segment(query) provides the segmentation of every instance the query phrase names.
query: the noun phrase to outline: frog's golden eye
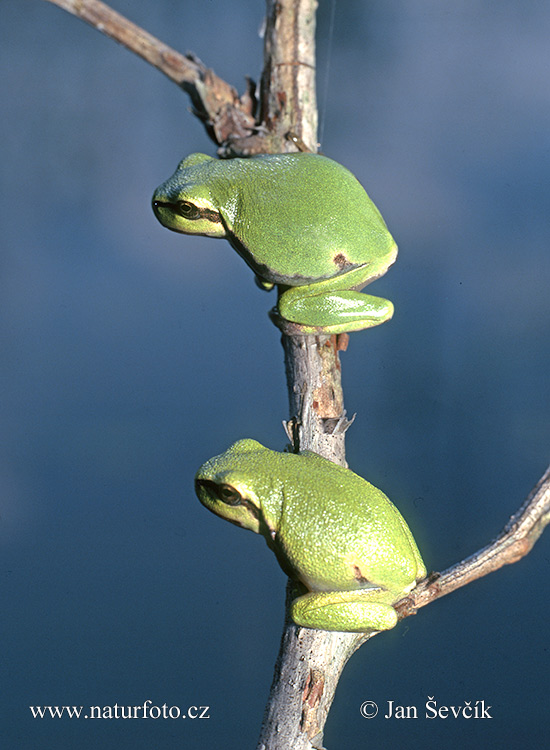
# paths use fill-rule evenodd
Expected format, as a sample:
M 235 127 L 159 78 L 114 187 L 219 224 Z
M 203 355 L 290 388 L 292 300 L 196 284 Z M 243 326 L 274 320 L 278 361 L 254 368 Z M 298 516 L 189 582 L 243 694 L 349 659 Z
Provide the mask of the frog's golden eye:
M 195 483 L 197 494 L 203 487 L 210 495 L 214 496 L 223 503 L 230 506 L 236 506 L 244 504 L 243 498 L 237 490 L 229 484 L 221 483 L 206 479 L 202 479 L 196 478 Z
M 221 484 L 216 487 L 217 491 L 216 493 L 219 499 L 224 503 L 231 506 L 236 506 L 242 504 L 242 499 L 240 493 L 236 490 L 230 485 L 226 484 Z
M 190 202 L 186 201 L 180 201 L 177 205 L 179 213 L 186 219 L 191 220 L 196 220 L 200 218 L 201 212 L 199 208 L 194 204 Z

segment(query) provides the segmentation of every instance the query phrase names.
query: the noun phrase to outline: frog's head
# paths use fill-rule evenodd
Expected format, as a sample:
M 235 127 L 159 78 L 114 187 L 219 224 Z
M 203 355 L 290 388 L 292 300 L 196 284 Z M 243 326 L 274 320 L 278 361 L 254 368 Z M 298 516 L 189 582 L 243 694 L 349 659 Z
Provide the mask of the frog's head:
M 155 190 L 152 200 L 153 210 L 158 220 L 166 227 L 174 231 L 187 234 L 195 234 L 216 237 L 226 237 L 226 229 L 219 208 L 218 202 L 214 198 L 210 188 L 212 183 L 210 173 L 217 160 L 204 154 L 195 153 L 180 162 L 174 174 Z
M 269 495 L 273 496 L 273 488 L 269 491 L 264 480 L 266 476 L 265 464 L 272 452 L 253 439 L 244 439 L 235 443 L 224 453 L 209 460 L 202 465 L 195 476 L 195 488 L 198 498 L 205 507 L 217 515 L 237 525 L 272 539 L 276 531 L 276 521 L 274 515 L 266 509 L 266 499 Z

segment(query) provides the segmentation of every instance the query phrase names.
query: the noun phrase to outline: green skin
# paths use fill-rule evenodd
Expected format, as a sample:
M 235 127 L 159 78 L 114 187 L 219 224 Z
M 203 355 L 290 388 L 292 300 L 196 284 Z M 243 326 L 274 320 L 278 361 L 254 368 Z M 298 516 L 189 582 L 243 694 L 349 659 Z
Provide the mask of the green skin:
M 354 473 L 310 451 L 295 454 L 275 452 L 248 438 L 235 443 L 224 453 L 206 462 L 196 474 L 195 485 L 198 498 L 209 510 L 235 524 L 263 535 L 285 573 L 295 582 L 296 595 L 291 606 L 291 616 L 295 623 L 304 627 L 335 631 L 368 632 L 390 629 L 398 622 L 393 604 L 406 595 L 427 572 L 409 528 L 397 509 L 382 492 Z
M 393 306 L 388 300 L 359 293 L 361 288 L 383 275 L 396 258 L 397 247 L 379 212 L 355 177 L 344 167 L 321 155 L 309 153 L 262 155 L 244 159 L 217 160 L 197 152 L 182 160 L 174 174 L 154 192 L 152 210 L 163 225 L 177 232 L 225 238 L 255 272 L 259 285 L 267 290 L 279 285 L 278 315 L 284 320 L 293 323 L 299 333 L 338 333 L 372 327 L 392 318 Z

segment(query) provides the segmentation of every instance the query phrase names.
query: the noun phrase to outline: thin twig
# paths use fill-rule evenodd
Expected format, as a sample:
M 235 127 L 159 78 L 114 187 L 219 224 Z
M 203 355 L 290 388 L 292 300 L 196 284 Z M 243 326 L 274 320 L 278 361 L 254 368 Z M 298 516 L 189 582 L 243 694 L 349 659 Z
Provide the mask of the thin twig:
M 533 489 L 520 509 L 512 516 L 499 535 L 493 542 L 464 560 L 454 565 L 439 575 L 433 575 L 418 584 L 408 597 L 396 606 L 401 618 L 413 614 L 416 610 L 443 596 L 484 576 L 497 570 L 507 564 L 514 564 L 528 554 L 550 520 L 550 466 Z
M 197 115 L 205 124 L 209 136 L 220 145 L 226 144 L 235 139 L 245 139 L 256 132 L 254 85 L 250 80 L 244 96 L 240 97 L 235 89 L 209 69 L 193 53 L 181 54 L 98 0 L 46 0 L 79 18 L 141 57 L 162 72 L 171 80 L 183 88 L 190 97 Z
M 200 75 L 198 67 L 192 60 L 169 47 L 143 29 L 98 0 L 47 0 L 79 18 L 140 56 L 158 69 L 179 85 L 183 83 L 194 83 Z

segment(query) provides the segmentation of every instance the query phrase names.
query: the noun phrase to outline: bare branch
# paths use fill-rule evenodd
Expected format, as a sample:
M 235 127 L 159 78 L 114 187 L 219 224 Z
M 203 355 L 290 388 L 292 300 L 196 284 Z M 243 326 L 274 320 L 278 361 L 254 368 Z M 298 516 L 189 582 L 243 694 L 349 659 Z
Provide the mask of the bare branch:
M 286 608 L 287 616 L 269 699 L 266 708 L 258 750 L 285 750 L 290 747 L 305 750 L 322 746 L 323 728 L 330 709 L 341 672 L 353 652 L 365 638 L 364 634 L 330 632 L 297 627 L 288 616 L 288 609 L 291 598 L 289 589 Z M 308 448 L 338 463 L 345 465 L 345 432 L 348 425 L 343 404 L 339 351 L 347 341 L 347 336 L 283 336 L 291 418 L 287 431 L 295 450 Z
M 496 570 L 505 565 L 517 562 L 529 552 L 550 520 L 550 466 L 532 491 L 521 508 L 511 518 L 497 538 L 490 544 L 471 556 L 448 569 L 440 575 L 430 576 L 419 584 L 406 598 L 395 606 L 401 617 L 405 617 L 433 601 Z
M 79 18 L 143 58 L 177 84 L 190 96 L 197 115 L 205 124 L 209 135 L 216 143 L 223 144 L 233 139 L 245 139 L 257 130 L 254 115 L 255 105 L 254 84 L 249 80 L 247 91 L 239 98 L 237 91 L 208 68 L 192 53 L 185 55 L 181 54 L 98 0 L 47 0 Z
M 339 633 L 299 628 L 288 617 L 289 596 L 287 596 L 287 617 L 257 750 L 285 750 L 290 747 L 302 750 L 321 747 L 324 728 L 341 672 L 353 652 L 365 638 L 364 634 Z M 315 20 L 316 0 L 268 0 L 261 105 L 262 119 L 276 136 L 276 151 L 293 147 L 282 139 L 291 132 L 313 150 L 317 149 L 317 113 L 315 91 Z M 287 325 L 282 336 L 289 397 L 290 419 L 286 426 L 294 450 L 311 449 L 337 463 L 345 465 L 345 433 L 349 423 L 345 416 L 339 353 L 347 347 L 348 336 L 294 336 Z
M 315 14 L 317 6 L 317 0 L 300 0 L 296 2 L 267 2 L 264 54 L 264 69 L 262 75 L 261 98 L 261 120 L 269 131 L 284 136 L 290 131 L 299 137 L 310 151 L 317 151 L 317 113 L 315 75 Z
M 178 84 L 195 82 L 199 75 L 198 67 L 193 61 L 172 49 L 150 34 L 98 0 L 47 0 L 79 18 L 142 57 Z

